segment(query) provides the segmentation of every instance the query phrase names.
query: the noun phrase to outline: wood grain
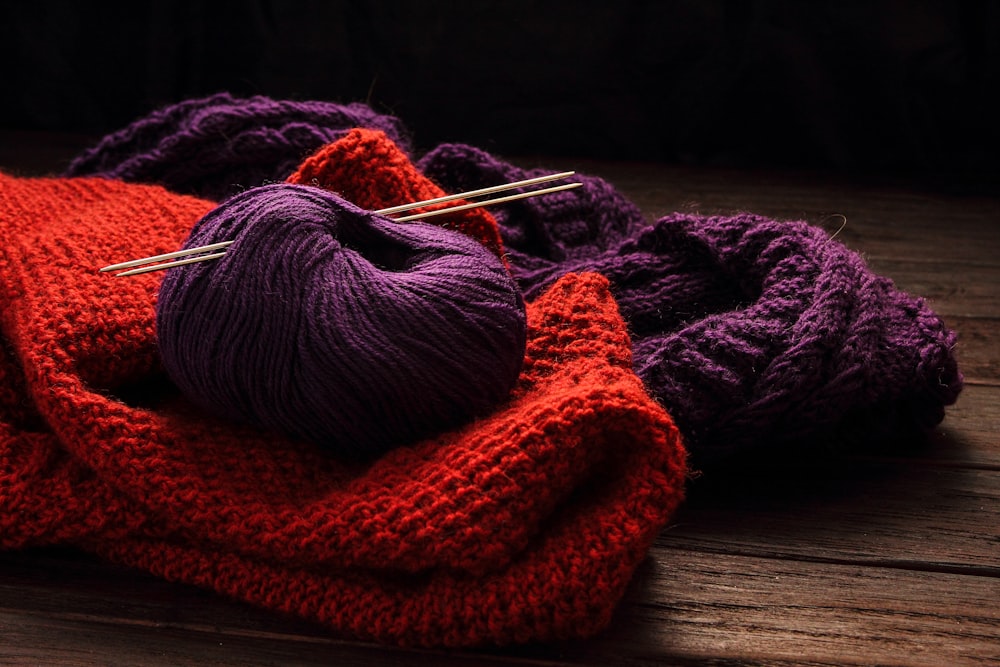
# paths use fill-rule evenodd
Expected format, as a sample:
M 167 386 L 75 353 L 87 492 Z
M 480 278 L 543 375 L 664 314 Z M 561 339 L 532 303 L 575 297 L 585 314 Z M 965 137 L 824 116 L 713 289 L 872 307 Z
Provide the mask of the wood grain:
M 995 664 L 1000 654 L 996 636 L 1000 613 L 995 602 L 1000 596 L 1000 579 L 858 565 L 841 565 L 729 555 L 715 555 L 667 549 L 652 552 L 652 565 L 645 574 L 650 583 L 619 620 L 620 633 L 632 633 L 634 641 L 622 641 L 623 655 L 633 654 L 628 647 L 641 645 L 646 656 L 654 646 L 657 654 L 683 658 L 823 664 L 898 664 L 921 665 Z
M 743 210 L 822 225 L 904 290 L 924 296 L 960 334 L 958 357 L 968 385 L 940 428 L 926 440 L 805 462 L 776 461 L 707 473 L 691 481 L 688 501 L 653 546 L 607 631 L 588 641 L 449 652 L 404 650 L 335 638 L 324 628 L 250 607 L 207 592 L 116 568 L 71 550 L 51 549 L 0 554 L 0 664 L 93 665 L 314 665 L 340 663 L 367 665 L 622 665 L 701 664 L 846 665 L 1000 665 L 1000 341 L 1000 199 L 945 190 L 916 190 L 897 183 L 866 183 L 820 174 L 694 169 L 663 165 L 523 158 L 522 162 L 604 175 L 638 204 L 649 220 L 674 210 L 725 213 Z M 14 165 L 27 174 L 55 170 L 86 142 L 75 138 L 0 134 L 0 169 Z
M 970 318 L 954 316 L 946 316 L 944 321 L 959 334 L 959 342 L 956 354 L 967 384 L 1000 386 L 1000 318 L 991 317 L 985 318 Z
M 922 449 L 921 458 L 926 461 L 938 462 L 968 469 L 980 468 L 1000 472 L 1000 439 L 997 426 L 1000 422 L 1000 388 L 993 386 L 981 386 L 973 384 L 965 387 L 957 403 L 949 408 L 946 422 L 932 437 L 928 446 Z
M 59 602 L 25 581 L 9 581 L 20 570 L 28 580 L 38 567 L 4 558 L 4 599 L 12 586 L 29 594 L 15 606 L 0 605 L 1 658 L 26 664 L 83 665 L 128 664 L 319 665 L 335 660 L 367 665 L 395 664 L 638 665 L 692 663 L 766 662 L 770 664 L 825 664 L 990 665 L 999 657 L 995 630 L 1000 622 L 1000 579 L 868 565 L 837 564 L 700 552 L 660 545 L 650 552 L 606 634 L 589 641 L 478 651 L 447 652 L 408 650 L 340 640 L 294 620 L 275 617 L 184 586 L 164 584 L 142 574 L 116 572 L 96 562 L 67 578 L 68 595 Z M 58 566 L 58 557 L 41 555 L 37 566 Z M 79 586 L 81 574 L 89 574 L 90 586 Z M 118 584 L 107 585 L 113 575 Z
M 847 461 L 806 470 L 777 468 L 705 477 L 694 483 L 688 505 L 676 516 L 677 527 L 663 534 L 659 543 L 702 551 L 827 562 L 865 563 L 908 569 L 977 573 L 992 577 L 1000 576 L 1000 493 L 998 471 L 914 465 L 896 461 Z

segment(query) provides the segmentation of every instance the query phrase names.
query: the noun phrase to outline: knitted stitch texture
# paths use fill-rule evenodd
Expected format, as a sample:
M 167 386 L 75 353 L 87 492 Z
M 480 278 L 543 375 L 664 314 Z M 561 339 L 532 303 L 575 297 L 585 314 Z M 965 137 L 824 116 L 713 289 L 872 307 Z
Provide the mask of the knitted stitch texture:
M 513 273 L 529 299 L 567 272 L 594 271 L 608 277 L 634 342 L 635 368 L 651 393 L 667 407 L 684 434 L 696 466 L 759 454 L 765 447 L 788 451 L 784 444 L 872 443 L 901 431 L 922 430 L 938 424 L 961 390 L 962 380 L 954 354 L 956 336 L 923 300 L 898 291 L 890 280 L 871 272 L 860 256 L 807 222 L 778 222 L 758 215 L 709 216 L 674 213 L 647 226 L 638 209 L 600 179 L 583 179 L 584 187 L 537 200 L 529 199 L 495 212 Z M 477 188 L 539 175 L 541 170 L 523 170 L 472 147 L 446 143 L 423 157 L 418 164 L 429 177 L 450 189 Z
M 173 580 L 198 584 L 265 607 L 315 619 L 344 634 L 404 644 L 456 646 L 586 636 L 603 628 L 637 564 L 682 497 L 685 458 L 677 430 L 632 372 L 628 335 L 602 276 L 568 274 L 528 306 L 529 337 L 523 372 L 509 402 L 489 417 L 416 445 L 394 450 L 370 465 L 342 464 L 313 447 L 216 420 L 197 411 L 160 376 L 152 321 L 158 274 L 118 280 L 91 270 L 109 261 L 174 249 L 212 203 L 150 187 L 97 179 L 18 179 L 0 175 L 0 378 L 0 549 L 65 542 Z
M 360 103 L 342 105 L 329 102 L 276 100 L 261 96 L 238 98 L 225 92 L 204 98 L 187 100 L 158 110 L 105 137 L 73 160 L 64 175 L 69 176 L 95 175 L 132 182 L 160 184 L 174 191 L 220 200 L 247 188 L 284 179 L 295 170 L 304 157 L 355 127 L 367 127 L 384 131 L 403 147 L 407 141 L 402 125 L 396 118 L 378 113 Z
M 692 215 L 667 216 L 651 232 L 639 209 L 603 180 L 580 175 L 584 188 L 508 205 L 497 212 L 508 262 L 529 299 L 566 272 L 595 270 L 608 275 L 635 342 L 637 368 L 649 390 L 669 408 L 682 427 L 697 464 L 728 460 L 736 454 L 755 456 L 764 447 L 822 441 L 872 443 L 901 431 L 920 431 L 938 423 L 961 389 L 962 381 L 953 352 L 956 337 L 923 300 L 906 295 L 868 269 L 856 254 L 805 223 L 772 221 L 759 216 L 708 217 Z M 526 171 L 472 147 L 445 143 L 422 158 L 417 165 L 432 179 L 453 192 L 540 175 L 540 170 Z M 714 227 L 755 230 L 753 243 L 736 243 L 741 233 L 713 232 Z M 785 271 L 784 293 L 774 283 Z M 758 263 L 744 274 L 755 251 Z M 721 332 L 704 335 L 718 325 Z
M 390 136 L 379 130 L 355 128 L 338 140 L 321 148 L 304 160 L 297 170 L 287 178 L 287 183 L 317 186 L 336 193 L 358 206 L 372 210 L 443 197 L 447 193 L 418 170 L 404 150 L 396 144 Z M 459 231 L 476 239 L 500 257 L 504 257 L 502 243 L 496 220 L 484 209 L 479 208 L 465 211 L 458 215 L 443 214 L 427 219 L 433 224 Z M 435 206 L 423 207 L 407 213 L 421 212 L 451 207 L 466 202 L 455 201 Z

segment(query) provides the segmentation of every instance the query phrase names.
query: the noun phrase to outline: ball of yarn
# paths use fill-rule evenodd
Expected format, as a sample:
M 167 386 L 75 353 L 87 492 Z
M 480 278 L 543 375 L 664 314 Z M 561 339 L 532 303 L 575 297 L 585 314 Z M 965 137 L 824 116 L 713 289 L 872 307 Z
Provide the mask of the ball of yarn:
M 282 183 L 252 189 L 221 204 L 196 225 L 184 247 L 233 240 L 222 259 L 169 269 L 161 285 L 157 306 L 157 339 L 166 371 L 186 395 L 209 410 L 234 419 L 252 422 L 321 444 L 347 458 L 365 458 L 488 413 L 512 390 L 523 362 L 526 337 L 525 307 L 514 282 L 498 258 L 464 234 L 421 223 L 397 223 L 355 206 L 323 189 Z
M 840 442 L 868 445 L 902 430 L 920 433 L 939 423 L 962 389 L 962 379 L 954 354 L 956 336 L 924 300 L 901 292 L 890 280 L 871 271 L 859 255 L 809 223 L 776 221 L 757 215 L 709 216 L 674 214 L 647 225 L 637 210 L 606 182 L 586 179 L 582 188 L 520 202 L 518 207 L 494 210 L 512 271 L 529 301 L 563 274 L 593 270 L 608 277 L 633 339 L 635 369 L 649 391 L 668 408 L 683 433 L 696 467 L 728 462 L 769 449 L 786 452 L 789 444 L 801 449 Z M 472 147 L 451 143 L 429 152 L 418 164 L 444 188 L 471 188 L 534 175 Z
M 358 103 L 344 105 L 321 101 L 274 100 L 263 96 L 237 98 L 225 92 L 208 97 L 187 100 L 160 109 L 101 139 L 98 143 L 75 158 L 65 172 L 65 176 L 99 176 L 132 182 L 160 184 L 173 191 L 218 201 L 243 190 L 269 182 L 280 182 L 294 172 L 304 157 L 355 127 L 364 127 L 383 131 L 404 148 L 408 146 L 402 123 L 394 117 L 377 113 L 366 105 Z

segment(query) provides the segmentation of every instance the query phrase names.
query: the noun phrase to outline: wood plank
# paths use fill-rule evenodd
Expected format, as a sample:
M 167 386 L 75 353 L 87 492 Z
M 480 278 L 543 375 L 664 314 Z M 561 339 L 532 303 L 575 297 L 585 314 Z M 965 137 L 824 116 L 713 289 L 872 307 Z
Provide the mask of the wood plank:
M 948 407 L 945 420 L 921 455 L 925 459 L 969 467 L 976 467 L 1000 470 L 1000 388 L 993 386 L 967 385 L 955 405 Z
M 531 164 L 591 173 L 604 177 L 638 205 L 650 221 L 676 211 L 719 214 L 748 211 L 782 220 L 803 220 L 827 229 L 846 245 L 870 257 L 890 257 L 899 260 L 933 260 L 955 264 L 978 263 L 1000 266 L 1000 198 L 918 190 L 908 186 L 852 182 L 845 175 L 830 176 L 814 173 L 733 170 L 717 168 L 693 168 L 658 164 L 561 159 L 554 161 L 535 158 Z
M 633 665 L 767 662 L 775 665 L 838 664 L 970 665 L 995 663 L 1000 656 L 1000 579 L 862 565 L 825 564 L 702 552 L 659 545 L 641 567 L 608 631 L 590 640 L 477 651 L 415 651 L 337 640 L 296 622 L 259 612 L 185 586 L 167 585 L 135 572 L 120 572 L 92 562 L 86 585 L 78 581 L 64 591 L 50 562 L 41 577 L 31 575 L 31 565 L 0 567 L 0 639 L 0 663 L 62 665 L 146 664 L 223 665 L 301 664 L 526 665 L 600 664 Z M 15 581 L 18 568 L 26 580 Z
M 79 614 L 28 615 L 0 610 L 0 663 L 11 665 L 44 665 L 48 667 L 105 667 L 109 665 L 178 666 L 205 666 L 240 667 L 291 665 L 306 667 L 345 664 L 363 666 L 389 665 L 442 666 L 475 664 L 490 667 L 505 665 L 564 665 L 568 663 L 545 660 L 524 660 L 463 652 L 419 651 L 328 640 L 305 640 L 289 635 L 251 635 L 208 627 L 201 628 L 177 627 L 142 623 L 120 618 L 101 619 Z
M 602 657 L 618 664 L 646 664 L 658 659 L 693 659 L 744 664 L 750 662 L 802 664 L 995 665 L 1000 658 L 1000 579 L 939 573 L 917 572 L 867 566 L 820 564 L 739 556 L 702 554 L 662 548 L 652 552 L 649 565 L 621 611 L 613 629 L 614 646 Z M 566 656 L 600 664 L 585 646 Z
M 970 318 L 958 316 L 944 316 L 945 323 L 958 332 L 959 339 L 956 354 L 960 369 L 963 373 L 967 384 L 977 384 L 1000 385 L 1000 318 Z
M 1000 577 L 1000 471 L 859 460 L 843 460 L 836 462 L 823 461 L 813 466 L 782 467 L 777 464 L 707 475 L 692 483 L 688 501 L 676 517 L 676 525 L 660 537 L 658 544 L 709 552 L 834 562 L 866 563 L 904 568 L 975 573 Z
M 122 569 L 69 549 L 40 549 L 0 554 L 0 664 L 43 664 L 48 666 L 165 665 L 327 665 L 334 663 L 365 665 L 457 665 L 473 663 L 486 665 L 543 664 L 536 660 L 524 660 L 466 652 L 407 649 L 337 638 L 323 626 L 263 610 L 187 585 L 169 583 L 138 571 Z
M 912 295 L 925 298 L 933 310 L 943 317 L 952 316 L 968 318 L 988 318 L 1000 315 L 1000 265 L 976 264 L 971 262 L 953 263 L 934 261 L 918 262 L 893 258 L 868 258 L 868 264 L 874 272 L 892 279 L 897 288 Z
M 994 228 L 1000 218 L 1000 204 L 993 200 L 969 200 L 964 198 L 933 196 L 911 192 L 899 193 L 879 193 L 866 201 L 846 199 L 841 213 L 847 220 L 841 229 L 843 220 L 824 213 L 821 207 L 802 218 L 837 233 L 836 239 L 870 259 L 891 258 L 898 262 L 934 262 L 963 267 L 973 265 L 1000 266 L 1000 237 Z M 961 272 L 955 278 L 961 279 Z

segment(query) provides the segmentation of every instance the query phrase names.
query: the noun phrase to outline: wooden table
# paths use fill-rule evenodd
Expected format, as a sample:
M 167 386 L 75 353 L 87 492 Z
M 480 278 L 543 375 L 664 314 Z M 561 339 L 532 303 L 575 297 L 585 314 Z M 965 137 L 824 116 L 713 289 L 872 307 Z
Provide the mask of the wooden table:
M 409 651 L 334 638 L 321 627 L 258 610 L 203 591 L 113 567 L 71 550 L 52 549 L 0 554 L 0 664 L 87 665 L 370 665 L 745 664 L 882 664 L 925 665 L 1000 664 L 1000 197 L 941 189 L 866 184 L 808 174 L 697 169 L 648 164 L 532 159 L 529 163 L 572 168 L 606 177 L 636 202 L 650 218 L 678 209 L 705 213 L 749 210 L 779 218 L 807 220 L 825 227 L 907 291 L 925 296 L 961 335 L 958 353 L 967 387 L 929 443 L 906 455 L 841 457 L 813 465 L 796 464 L 705 475 L 691 483 L 688 501 L 650 551 L 608 631 L 591 641 L 462 652 Z M 85 142 L 78 137 L 0 133 L 0 168 L 28 174 L 57 169 Z

